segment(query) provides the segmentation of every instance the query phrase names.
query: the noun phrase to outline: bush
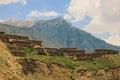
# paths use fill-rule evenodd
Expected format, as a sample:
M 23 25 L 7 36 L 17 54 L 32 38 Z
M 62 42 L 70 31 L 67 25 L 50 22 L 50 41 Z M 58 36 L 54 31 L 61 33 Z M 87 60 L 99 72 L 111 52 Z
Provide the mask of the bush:
M 75 69 L 73 68 L 76 68 L 74 67 L 78 65 L 76 65 L 69 59 L 65 57 L 62 57 L 60 58 L 62 62 L 64 62 L 67 67 Z
M 21 52 L 30 53 L 37 53 L 37 51 L 31 48 L 27 47 L 22 47 L 21 50 Z

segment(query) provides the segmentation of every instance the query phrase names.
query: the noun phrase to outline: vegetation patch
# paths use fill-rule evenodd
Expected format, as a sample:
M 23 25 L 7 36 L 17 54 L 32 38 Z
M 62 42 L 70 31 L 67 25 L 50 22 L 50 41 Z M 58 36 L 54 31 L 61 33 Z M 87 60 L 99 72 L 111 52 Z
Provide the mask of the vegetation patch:
M 74 63 L 75 62 L 65 57 L 60 57 L 61 61 L 64 62 L 67 67 L 72 68 L 74 68 L 78 65 Z
M 70 59 L 64 56 L 54 56 L 40 55 L 33 50 L 33 51 L 28 54 L 27 54 L 26 58 L 29 58 L 37 60 L 48 63 L 55 63 L 60 65 L 63 66 L 74 69 L 79 70 L 96 70 L 100 68 L 106 68 L 104 69 L 115 67 L 120 67 L 120 62 L 119 64 L 120 60 L 120 55 L 109 55 L 108 58 L 105 59 L 101 57 L 97 57 L 89 60 L 77 61 Z
M 63 66 L 74 69 L 79 70 L 96 70 L 100 68 L 106 68 L 104 69 L 115 67 L 120 67 L 120 62 L 119 64 L 120 60 L 120 55 L 108 55 L 108 57 L 106 58 L 98 57 L 87 60 L 80 61 L 76 61 L 68 58 L 64 56 L 53 56 L 41 55 L 38 53 L 37 52 L 37 51 L 31 48 L 24 47 L 20 50 L 23 52 L 26 52 L 27 54 L 27 56 L 23 58 L 30 58 L 36 60 L 37 60 L 48 63 L 55 63 L 60 65 Z

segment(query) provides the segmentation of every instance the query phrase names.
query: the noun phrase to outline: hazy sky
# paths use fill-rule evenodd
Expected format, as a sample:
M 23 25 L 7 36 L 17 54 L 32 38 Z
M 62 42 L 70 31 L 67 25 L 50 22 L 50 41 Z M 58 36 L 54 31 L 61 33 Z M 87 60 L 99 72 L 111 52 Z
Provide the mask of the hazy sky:
M 109 43 L 120 46 L 120 0 L 0 0 L 0 20 L 4 20 L 10 18 L 16 18 L 21 20 L 30 19 L 51 19 L 62 16 L 63 17 L 67 20 L 71 22 L 72 22 L 73 25 L 86 31 L 89 32 L 95 36 L 99 38 L 103 39 Z

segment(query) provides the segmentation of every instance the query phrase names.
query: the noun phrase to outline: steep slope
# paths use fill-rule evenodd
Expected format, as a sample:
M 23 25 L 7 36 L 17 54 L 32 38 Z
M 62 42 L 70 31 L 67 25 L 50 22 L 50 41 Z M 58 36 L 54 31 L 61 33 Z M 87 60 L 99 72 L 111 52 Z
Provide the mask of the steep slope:
M 16 60 L 11 54 L 8 50 L 5 44 L 0 40 L 0 79 L 3 80 L 16 80 L 20 79 L 18 80 L 22 79 L 21 68 L 21 66 L 19 64 Z

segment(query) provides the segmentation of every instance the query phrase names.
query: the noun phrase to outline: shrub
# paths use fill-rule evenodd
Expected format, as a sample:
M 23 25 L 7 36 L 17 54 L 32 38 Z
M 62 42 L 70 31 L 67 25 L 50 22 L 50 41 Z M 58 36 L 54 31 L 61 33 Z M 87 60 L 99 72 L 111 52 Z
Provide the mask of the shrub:
M 65 57 L 62 57 L 60 58 L 62 62 L 64 62 L 67 67 L 75 69 L 73 68 L 76 68 L 74 67 L 78 65 L 76 65 L 69 59 Z
M 27 47 L 22 47 L 21 50 L 21 52 L 30 53 L 37 53 L 37 51 L 31 48 Z

